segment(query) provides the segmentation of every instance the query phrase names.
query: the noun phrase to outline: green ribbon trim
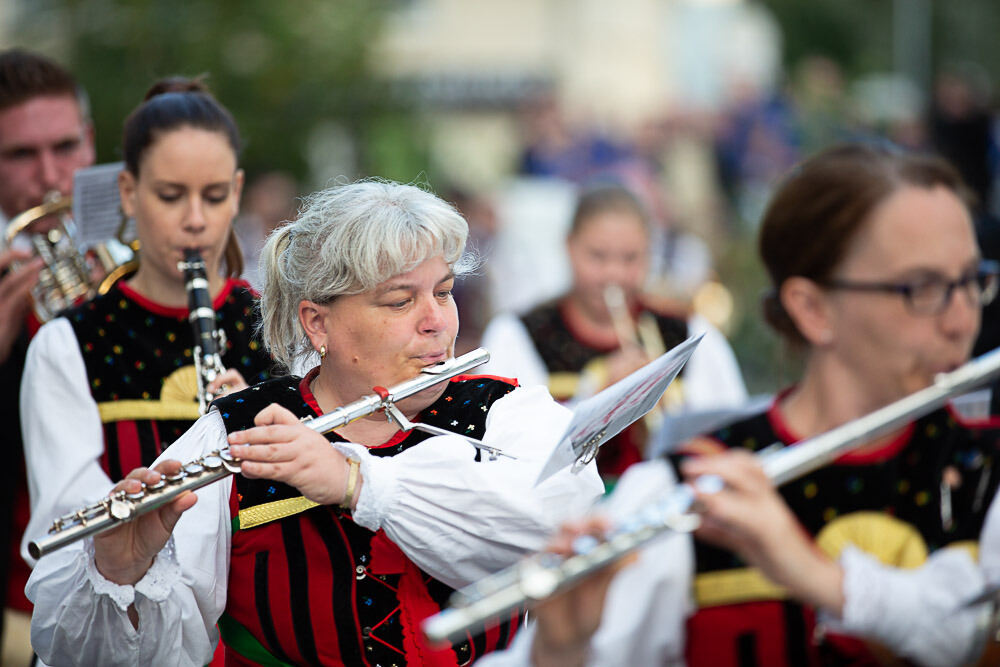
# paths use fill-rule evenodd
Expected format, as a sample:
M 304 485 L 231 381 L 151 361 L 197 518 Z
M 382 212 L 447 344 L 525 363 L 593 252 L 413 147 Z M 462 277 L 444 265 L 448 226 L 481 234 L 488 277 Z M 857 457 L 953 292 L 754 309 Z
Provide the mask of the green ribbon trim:
M 226 650 L 232 650 L 243 657 L 264 667 L 294 667 L 276 658 L 243 626 L 227 614 L 223 614 L 218 621 L 218 626 L 223 640 L 226 645 Z

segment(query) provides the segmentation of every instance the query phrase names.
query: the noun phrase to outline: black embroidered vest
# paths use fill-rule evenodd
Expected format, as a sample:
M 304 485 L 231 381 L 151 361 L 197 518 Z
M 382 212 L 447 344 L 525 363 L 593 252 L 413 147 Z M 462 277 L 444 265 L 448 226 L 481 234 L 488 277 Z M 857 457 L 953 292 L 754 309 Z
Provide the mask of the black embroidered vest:
M 199 417 L 197 401 L 197 378 L 192 356 L 194 336 L 187 318 L 187 309 L 163 307 L 148 301 L 119 282 L 107 293 L 62 313 L 71 324 L 83 357 L 92 396 L 97 403 L 104 429 L 105 450 L 100 463 L 112 480 L 120 479 L 134 468 L 150 464 Z M 257 320 L 254 297 L 246 282 L 231 280 L 215 300 L 216 320 L 225 332 L 227 341 L 222 360 L 224 367 L 238 370 L 249 385 L 269 378 L 272 362 L 252 333 Z
M 349 513 L 334 507 L 317 506 L 247 528 L 243 520 L 261 506 L 280 507 L 301 497 L 297 490 L 284 484 L 235 476 L 232 498 L 233 527 L 228 604 L 220 625 L 226 645 L 247 660 L 299 664 L 391 665 L 423 663 L 420 653 L 413 654 L 414 619 L 409 611 L 412 599 L 425 612 L 441 608 L 453 590 L 415 567 L 381 531 L 373 532 L 354 523 Z M 488 377 L 464 376 L 452 379 L 442 396 L 419 415 L 422 421 L 462 434 L 481 438 L 490 405 L 514 389 L 513 384 Z M 306 401 L 298 378 L 278 378 L 215 401 L 229 432 L 252 426 L 255 414 L 272 402 L 280 404 L 301 418 L 317 415 Z M 449 661 L 463 665 L 487 652 L 508 646 L 519 623 L 519 614 L 514 614 L 484 632 L 454 646 Z M 384 445 L 369 450 L 373 456 L 393 456 L 431 437 L 419 431 L 401 433 Z M 331 441 L 341 440 L 334 432 L 326 434 Z M 470 446 L 469 457 L 477 455 Z

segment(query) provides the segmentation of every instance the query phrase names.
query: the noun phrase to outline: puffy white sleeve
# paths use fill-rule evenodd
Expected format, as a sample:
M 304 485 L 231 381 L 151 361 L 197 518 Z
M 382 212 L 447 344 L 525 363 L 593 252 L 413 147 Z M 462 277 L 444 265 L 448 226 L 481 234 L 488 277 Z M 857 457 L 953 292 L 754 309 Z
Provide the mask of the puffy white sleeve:
M 544 363 L 521 320 L 515 314 L 503 313 L 494 317 L 484 331 L 481 344 L 490 352 L 490 360 L 476 372 L 512 378 L 517 378 L 521 386 L 528 387 L 535 385 L 548 385 L 548 372 Z
M 910 571 L 883 565 L 874 558 L 853 548 L 846 549 L 840 560 L 844 573 L 844 606 L 841 619 L 833 624 L 853 633 L 873 638 L 918 664 L 931 666 L 965 664 L 975 660 L 984 647 L 991 609 L 988 603 L 967 609 L 964 603 L 983 592 L 985 586 L 1000 584 L 1000 506 L 995 497 L 987 514 L 979 543 L 979 564 L 963 549 L 944 548 L 932 553 L 924 565 Z
M 600 627 L 591 640 L 586 664 L 591 667 L 616 667 L 620 665 L 684 665 L 685 621 L 693 607 L 690 591 L 694 565 L 693 544 L 689 534 L 668 534 L 640 550 L 638 560 L 619 573 L 612 582 L 605 600 Z M 661 493 L 667 493 L 677 484 L 670 466 L 661 461 L 651 461 L 630 467 L 620 479 L 613 495 L 598 510 L 615 520 L 622 520 L 631 516 Z M 535 624 L 530 624 L 517 635 L 509 650 L 487 655 L 476 664 L 484 667 L 511 667 L 530 664 L 530 652 L 535 632 Z
M 361 445 L 342 444 L 338 447 L 361 461 L 363 484 L 353 518 L 360 525 L 373 530 L 384 529 L 388 537 L 420 568 L 451 587 L 459 588 L 516 562 L 528 552 L 540 551 L 564 519 L 583 514 L 604 490 L 593 463 L 575 475 L 568 468 L 535 487 L 537 476 L 568 423 L 572 414 L 553 400 L 544 387 L 519 388 L 495 402 L 488 412 L 483 441 L 517 458 L 475 461 L 475 448 L 457 436 L 436 436 L 393 457 L 374 457 Z
M 746 387 L 734 353 L 729 343 L 719 330 L 697 313 L 688 320 L 688 335 L 704 333 L 704 337 L 690 358 L 683 373 L 685 397 L 685 407 L 694 410 L 703 410 L 738 406 L 749 400 Z
M 26 593 L 35 605 L 31 625 L 32 646 L 47 665 L 204 665 L 210 662 L 218 635 L 215 624 L 225 607 L 230 541 L 229 492 L 233 482 L 225 480 L 197 489 L 198 502 L 180 518 L 170 539 L 143 578 L 133 586 L 120 586 L 105 579 L 95 568 L 92 539 L 77 542 L 38 560 L 26 586 Z M 221 417 L 214 410 L 198 421 L 157 460 L 172 458 L 186 463 L 225 443 L 226 433 Z M 126 611 L 134 603 L 139 617 L 139 629 L 133 629 Z M 29 540 L 41 535 L 29 533 Z
M 845 604 L 839 622 L 831 622 L 832 627 L 879 641 L 896 653 L 921 665 L 942 666 L 964 664 L 973 659 L 981 648 L 988 610 L 983 607 L 964 609 L 962 605 L 983 590 L 984 578 L 980 569 L 965 550 L 947 548 L 936 551 L 922 567 L 910 570 L 891 567 L 852 547 L 848 547 L 841 556 L 840 562 L 844 570 L 844 587 Z
M 113 484 L 100 466 L 99 459 L 104 451 L 104 438 L 97 406 L 91 395 L 84 363 L 75 334 L 68 320 L 58 317 L 42 327 L 29 345 L 21 387 L 20 411 L 32 516 L 20 548 L 22 556 L 31 566 L 34 562 L 27 552 L 29 536 L 44 535 L 53 519 L 104 497 Z

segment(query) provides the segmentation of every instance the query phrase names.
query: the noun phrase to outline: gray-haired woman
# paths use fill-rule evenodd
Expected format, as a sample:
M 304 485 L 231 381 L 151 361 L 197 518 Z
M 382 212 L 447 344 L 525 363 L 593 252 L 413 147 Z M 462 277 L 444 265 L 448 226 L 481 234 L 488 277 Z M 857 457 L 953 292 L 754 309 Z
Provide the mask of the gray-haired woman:
M 264 339 L 275 358 L 289 366 L 306 353 L 319 362 L 304 378 L 279 378 L 216 401 L 212 410 L 166 452 L 153 471 L 138 468 L 116 487 L 135 491 L 185 462 L 228 443 L 243 461 L 241 476 L 203 488 L 114 531 L 40 560 L 27 589 L 36 606 L 32 632 L 34 646 L 46 663 L 205 664 L 211 657 L 219 625 L 232 663 L 353 664 L 458 664 L 508 643 L 518 618 L 499 619 L 498 628 L 441 651 L 427 646 L 419 634 L 419 620 L 437 610 L 451 588 L 469 583 L 541 546 L 563 516 L 588 506 L 602 489 L 593 466 L 577 477 L 565 472 L 534 489 L 532 483 L 569 417 L 541 388 L 517 389 L 514 381 L 482 376 L 460 376 L 397 404 L 409 420 L 423 421 L 500 446 L 518 460 L 477 461 L 476 451 L 459 438 L 403 432 L 381 415 L 360 419 L 328 435 L 335 445 L 299 422 L 416 375 L 422 369 L 452 356 L 459 322 L 450 289 L 462 269 L 467 224 L 448 204 L 418 188 L 378 180 L 333 187 L 308 198 L 298 219 L 270 236 L 262 257 L 266 277 L 261 303 Z

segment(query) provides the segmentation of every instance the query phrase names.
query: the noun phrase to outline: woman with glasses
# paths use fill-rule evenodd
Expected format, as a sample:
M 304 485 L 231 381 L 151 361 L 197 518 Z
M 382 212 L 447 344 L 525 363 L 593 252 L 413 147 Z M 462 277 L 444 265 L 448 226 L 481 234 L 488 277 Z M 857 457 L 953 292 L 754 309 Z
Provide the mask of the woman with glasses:
M 931 384 L 938 373 L 954 370 L 967 361 L 980 323 L 980 308 L 996 293 L 997 267 L 980 259 L 960 176 L 941 160 L 852 145 L 831 149 L 795 167 L 777 191 L 762 221 L 758 248 L 774 286 L 764 305 L 768 322 L 805 356 L 800 382 L 779 393 L 768 409 L 687 444 L 676 458 L 685 477 L 719 474 L 727 484 L 722 492 L 698 497 L 703 520 L 695 541 L 694 613 L 687 620 L 685 659 L 691 665 L 744 665 L 867 664 L 888 652 L 924 664 L 960 664 L 975 657 L 983 609 L 961 607 L 983 589 L 984 574 L 999 569 L 1000 510 L 986 517 L 998 485 L 997 461 L 1000 421 L 967 422 L 950 408 L 940 409 L 835 461 L 831 465 L 774 490 L 749 452 L 788 446 L 856 419 Z M 637 597 L 637 591 L 677 576 L 675 564 L 643 552 L 637 564 L 617 576 L 607 594 L 601 626 L 592 637 L 584 602 L 603 599 L 586 588 L 538 610 L 534 661 L 588 655 L 592 664 L 613 664 L 615 655 L 632 655 L 656 643 L 666 620 L 683 618 L 684 608 L 662 597 Z M 664 462 L 650 462 L 623 477 L 618 493 L 638 498 L 671 477 Z M 660 612 L 636 610 L 637 599 L 661 606 Z M 983 533 L 982 562 L 972 554 Z M 656 627 L 629 619 L 660 619 Z M 587 585 L 601 589 L 597 575 Z
M 948 406 L 838 459 L 835 463 L 780 488 L 781 503 L 751 457 L 700 457 L 681 466 L 686 475 L 720 473 L 729 486 L 722 493 L 703 499 L 707 517 L 696 544 L 696 612 L 688 624 L 688 659 L 695 664 L 736 664 L 748 654 L 770 664 L 800 664 L 807 660 L 843 661 L 871 657 L 873 650 L 852 636 L 872 636 L 908 658 L 949 663 L 960 657 L 949 652 L 961 642 L 938 640 L 946 620 L 928 624 L 928 619 L 949 614 L 976 590 L 963 588 L 960 577 L 926 600 L 913 589 L 899 590 L 888 566 L 916 567 L 931 553 L 951 545 L 976 542 L 996 488 L 996 423 L 970 424 Z M 712 454 L 732 448 L 756 452 L 777 443 L 784 448 L 858 418 L 931 384 L 938 373 L 953 371 L 968 360 L 979 326 L 981 306 L 996 294 L 997 266 L 980 258 L 960 177 L 942 160 L 849 145 L 824 152 L 793 170 L 773 199 L 762 222 L 758 248 L 774 287 L 763 303 L 767 321 L 805 356 L 804 373 L 797 384 L 779 393 L 768 410 L 689 444 L 680 456 Z M 949 574 L 976 570 L 969 556 L 947 549 L 929 572 L 944 563 Z M 713 540 L 742 555 L 708 545 Z

